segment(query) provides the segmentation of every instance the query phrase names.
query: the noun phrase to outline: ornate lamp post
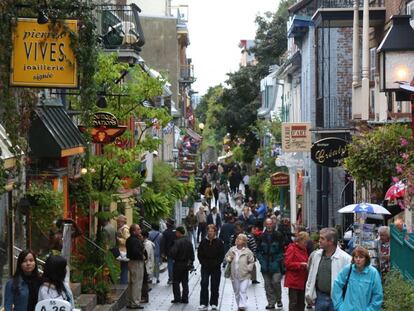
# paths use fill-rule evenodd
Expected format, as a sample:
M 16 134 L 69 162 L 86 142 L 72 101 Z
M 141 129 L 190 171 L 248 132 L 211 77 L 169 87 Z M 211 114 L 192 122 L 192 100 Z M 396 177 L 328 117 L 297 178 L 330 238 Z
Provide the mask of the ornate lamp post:
M 414 51 L 414 31 L 410 24 L 411 15 L 397 15 L 391 17 L 392 25 L 380 45 L 377 51 L 380 57 L 380 89 L 384 92 L 389 92 L 390 96 L 393 92 L 402 100 L 410 100 L 411 104 L 412 135 L 414 141 Z M 405 217 L 407 226 L 411 229 L 412 221 L 411 211 L 405 209 Z

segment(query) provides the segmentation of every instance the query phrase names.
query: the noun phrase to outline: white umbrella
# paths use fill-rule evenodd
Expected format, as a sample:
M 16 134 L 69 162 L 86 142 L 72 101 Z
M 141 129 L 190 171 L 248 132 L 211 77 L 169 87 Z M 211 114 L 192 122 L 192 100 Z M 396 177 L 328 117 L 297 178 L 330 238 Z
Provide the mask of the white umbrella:
M 339 213 L 359 213 L 376 214 L 380 214 L 391 215 L 391 213 L 381 205 L 370 203 L 360 203 L 356 204 L 351 204 L 344 207 L 338 210 Z

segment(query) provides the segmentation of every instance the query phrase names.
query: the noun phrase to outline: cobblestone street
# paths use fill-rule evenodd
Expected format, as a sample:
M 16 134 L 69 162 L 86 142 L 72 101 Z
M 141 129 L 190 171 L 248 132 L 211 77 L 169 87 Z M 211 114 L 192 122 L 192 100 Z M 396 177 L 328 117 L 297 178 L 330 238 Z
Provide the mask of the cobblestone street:
M 170 304 L 173 297 L 171 285 L 167 285 L 167 272 L 162 273 L 160 277 L 161 282 L 158 284 L 153 284 L 150 294 L 150 300 L 148 304 L 144 304 L 145 310 L 158 311 L 174 310 L 175 311 L 181 310 L 196 311 L 199 305 L 200 289 L 200 283 L 201 275 L 199 271 L 201 266 L 197 265 L 197 271 L 190 274 L 189 281 L 189 287 L 190 291 L 189 296 L 189 304 Z M 263 311 L 267 303 L 264 288 L 263 280 L 260 273 L 258 271 L 258 278 L 260 284 L 251 285 L 248 290 L 248 311 L 258 310 Z M 222 276 L 220 286 L 219 310 L 228 311 L 233 310 L 237 310 L 237 308 L 230 280 L 223 277 Z M 282 299 L 284 307 L 283 310 L 288 310 L 288 305 L 287 288 L 282 288 Z

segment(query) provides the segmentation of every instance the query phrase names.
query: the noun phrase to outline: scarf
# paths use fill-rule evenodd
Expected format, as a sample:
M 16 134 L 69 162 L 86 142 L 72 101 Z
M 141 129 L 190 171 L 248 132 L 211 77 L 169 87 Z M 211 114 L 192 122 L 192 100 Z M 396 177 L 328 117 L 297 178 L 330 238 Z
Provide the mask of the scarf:
M 38 276 L 32 274 L 30 275 L 22 275 L 23 282 L 24 281 L 27 285 L 29 290 L 27 310 L 30 311 L 34 311 L 37 303 L 38 297 L 38 292 L 40 285 L 40 280 Z

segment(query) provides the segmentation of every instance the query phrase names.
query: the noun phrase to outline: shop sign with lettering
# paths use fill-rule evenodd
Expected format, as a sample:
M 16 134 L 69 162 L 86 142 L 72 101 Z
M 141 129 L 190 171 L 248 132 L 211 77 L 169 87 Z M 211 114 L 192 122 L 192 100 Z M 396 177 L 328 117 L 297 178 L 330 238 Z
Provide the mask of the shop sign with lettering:
M 282 151 L 287 152 L 308 152 L 311 146 L 311 142 L 310 123 L 282 123 Z
M 52 28 L 50 23 L 42 24 L 38 24 L 37 19 L 27 18 L 19 18 L 13 33 L 13 39 L 11 63 L 11 77 L 10 82 L 12 86 L 35 87 L 62 88 L 75 88 L 78 86 L 77 65 L 76 59 L 73 51 L 70 45 L 70 32 L 77 33 L 77 20 L 66 20 L 60 21 L 65 25 L 57 28 Z
M 127 127 L 122 125 L 118 125 L 118 121 L 116 117 L 112 114 L 108 112 L 98 112 L 93 115 L 92 123 L 92 127 L 89 131 L 93 142 L 98 143 L 111 143 L 115 141 L 117 137 L 119 137 L 126 131 Z M 83 132 L 87 130 L 85 126 L 81 125 L 77 127 Z M 117 145 L 121 147 L 125 147 L 123 142 L 119 141 Z
M 311 148 L 311 157 L 314 162 L 320 165 L 328 167 L 334 167 L 341 166 L 345 157 L 347 156 L 347 141 L 340 138 L 333 137 L 329 138 L 322 139 L 314 143 Z
M 271 184 L 275 186 L 289 186 L 289 174 L 282 172 L 278 172 L 271 175 Z

